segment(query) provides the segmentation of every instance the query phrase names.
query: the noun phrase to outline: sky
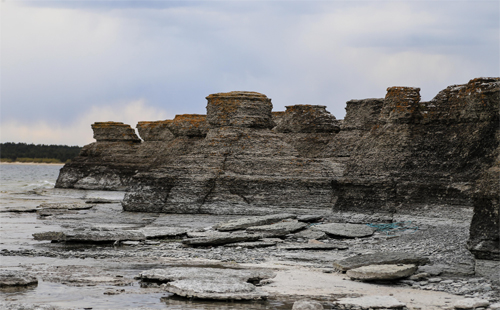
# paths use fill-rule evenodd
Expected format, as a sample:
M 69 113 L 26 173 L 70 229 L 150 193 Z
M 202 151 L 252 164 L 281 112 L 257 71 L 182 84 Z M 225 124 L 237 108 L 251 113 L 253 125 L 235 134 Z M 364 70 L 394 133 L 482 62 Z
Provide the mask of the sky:
M 338 120 L 345 117 L 345 102 L 352 99 L 383 98 L 389 86 L 421 87 L 422 100 L 430 100 L 441 90 L 450 85 L 467 83 L 470 79 L 483 76 L 500 76 L 500 1 L 313 1 L 270 0 L 194 1 L 153 1 L 89 0 L 31 1 L 1 0 L 0 5 L 0 142 L 83 145 L 93 142 L 91 124 L 97 121 L 120 121 L 135 127 L 137 122 L 171 119 L 177 114 L 206 114 L 206 96 L 213 93 L 233 91 L 256 91 L 271 97 L 274 111 L 284 111 L 286 106 L 297 104 L 323 104 Z

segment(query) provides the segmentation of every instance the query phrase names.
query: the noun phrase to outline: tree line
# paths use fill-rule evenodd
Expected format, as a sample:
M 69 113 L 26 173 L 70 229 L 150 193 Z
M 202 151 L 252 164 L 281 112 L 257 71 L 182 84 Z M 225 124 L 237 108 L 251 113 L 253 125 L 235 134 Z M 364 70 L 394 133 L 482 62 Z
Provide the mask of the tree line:
M 66 162 L 77 156 L 82 148 L 78 146 L 56 145 L 35 144 L 19 143 L 8 142 L 4 143 L 0 143 L 0 157 L 2 161 L 41 162 Z

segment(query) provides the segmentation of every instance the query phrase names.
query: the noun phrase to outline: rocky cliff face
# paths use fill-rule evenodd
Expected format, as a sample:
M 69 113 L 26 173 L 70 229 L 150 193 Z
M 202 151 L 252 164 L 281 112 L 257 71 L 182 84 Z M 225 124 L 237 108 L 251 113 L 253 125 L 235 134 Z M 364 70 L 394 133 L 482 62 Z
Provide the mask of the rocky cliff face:
M 420 102 L 419 88 L 403 87 L 389 87 L 385 98 L 347 101 L 345 120 L 337 120 L 322 106 L 302 105 L 290 106 L 283 112 L 272 112 L 271 100 L 262 94 L 254 92 L 219 93 L 208 96 L 207 115 L 178 115 L 172 120 L 139 123 L 137 127 L 143 143 L 129 126 L 119 123 L 97 123 L 92 126 L 97 142 L 85 146 L 80 155 L 62 169 L 56 186 L 95 189 L 128 189 L 123 205 L 124 210 L 135 211 L 181 213 L 262 214 L 283 212 L 320 213 L 328 210 L 374 212 L 395 212 L 437 205 L 447 209 L 456 206 L 474 206 L 475 214 L 471 229 L 470 247 L 477 256 L 498 258 L 498 171 L 500 78 L 476 78 L 466 84 L 449 86 L 427 102 Z

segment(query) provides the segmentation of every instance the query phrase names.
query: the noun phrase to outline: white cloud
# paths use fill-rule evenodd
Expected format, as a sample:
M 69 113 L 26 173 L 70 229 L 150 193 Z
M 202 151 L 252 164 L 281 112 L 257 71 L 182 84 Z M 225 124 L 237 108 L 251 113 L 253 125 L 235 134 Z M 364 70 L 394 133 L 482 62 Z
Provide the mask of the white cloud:
M 2 122 L 0 126 L 1 142 L 21 142 L 41 144 L 54 144 L 83 145 L 94 142 L 91 124 L 95 122 L 106 121 L 113 121 L 122 122 L 130 125 L 133 129 L 139 121 L 151 121 L 169 119 L 174 117 L 166 112 L 147 105 L 143 99 L 129 102 L 121 102 L 110 105 L 98 106 L 93 106 L 85 113 L 75 119 L 75 121 L 68 125 L 40 120 L 28 123 L 19 121 L 14 121 Z

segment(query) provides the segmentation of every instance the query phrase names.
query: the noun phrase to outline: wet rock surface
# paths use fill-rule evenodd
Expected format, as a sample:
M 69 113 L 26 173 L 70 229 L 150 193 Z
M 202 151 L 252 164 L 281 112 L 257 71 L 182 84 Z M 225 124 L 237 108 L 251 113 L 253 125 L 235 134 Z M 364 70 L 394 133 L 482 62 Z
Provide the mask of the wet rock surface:
M 35 285 L 38 283 L 38 279 L 32 275 L 28 273 L 22 271 L 4 270 L 0 270 L 0 288 L 10 287 L 25 286 Z
M 344 309 L 351 309 L 357 307 L 363 309 L 400 309 L 406 306 L 405 304 L 399 301 L 395 298 L 391 296 L 365 296 L 367 297 L 351 298 L 344 298 L 335 303 L 340 306 L 344 306 Z

